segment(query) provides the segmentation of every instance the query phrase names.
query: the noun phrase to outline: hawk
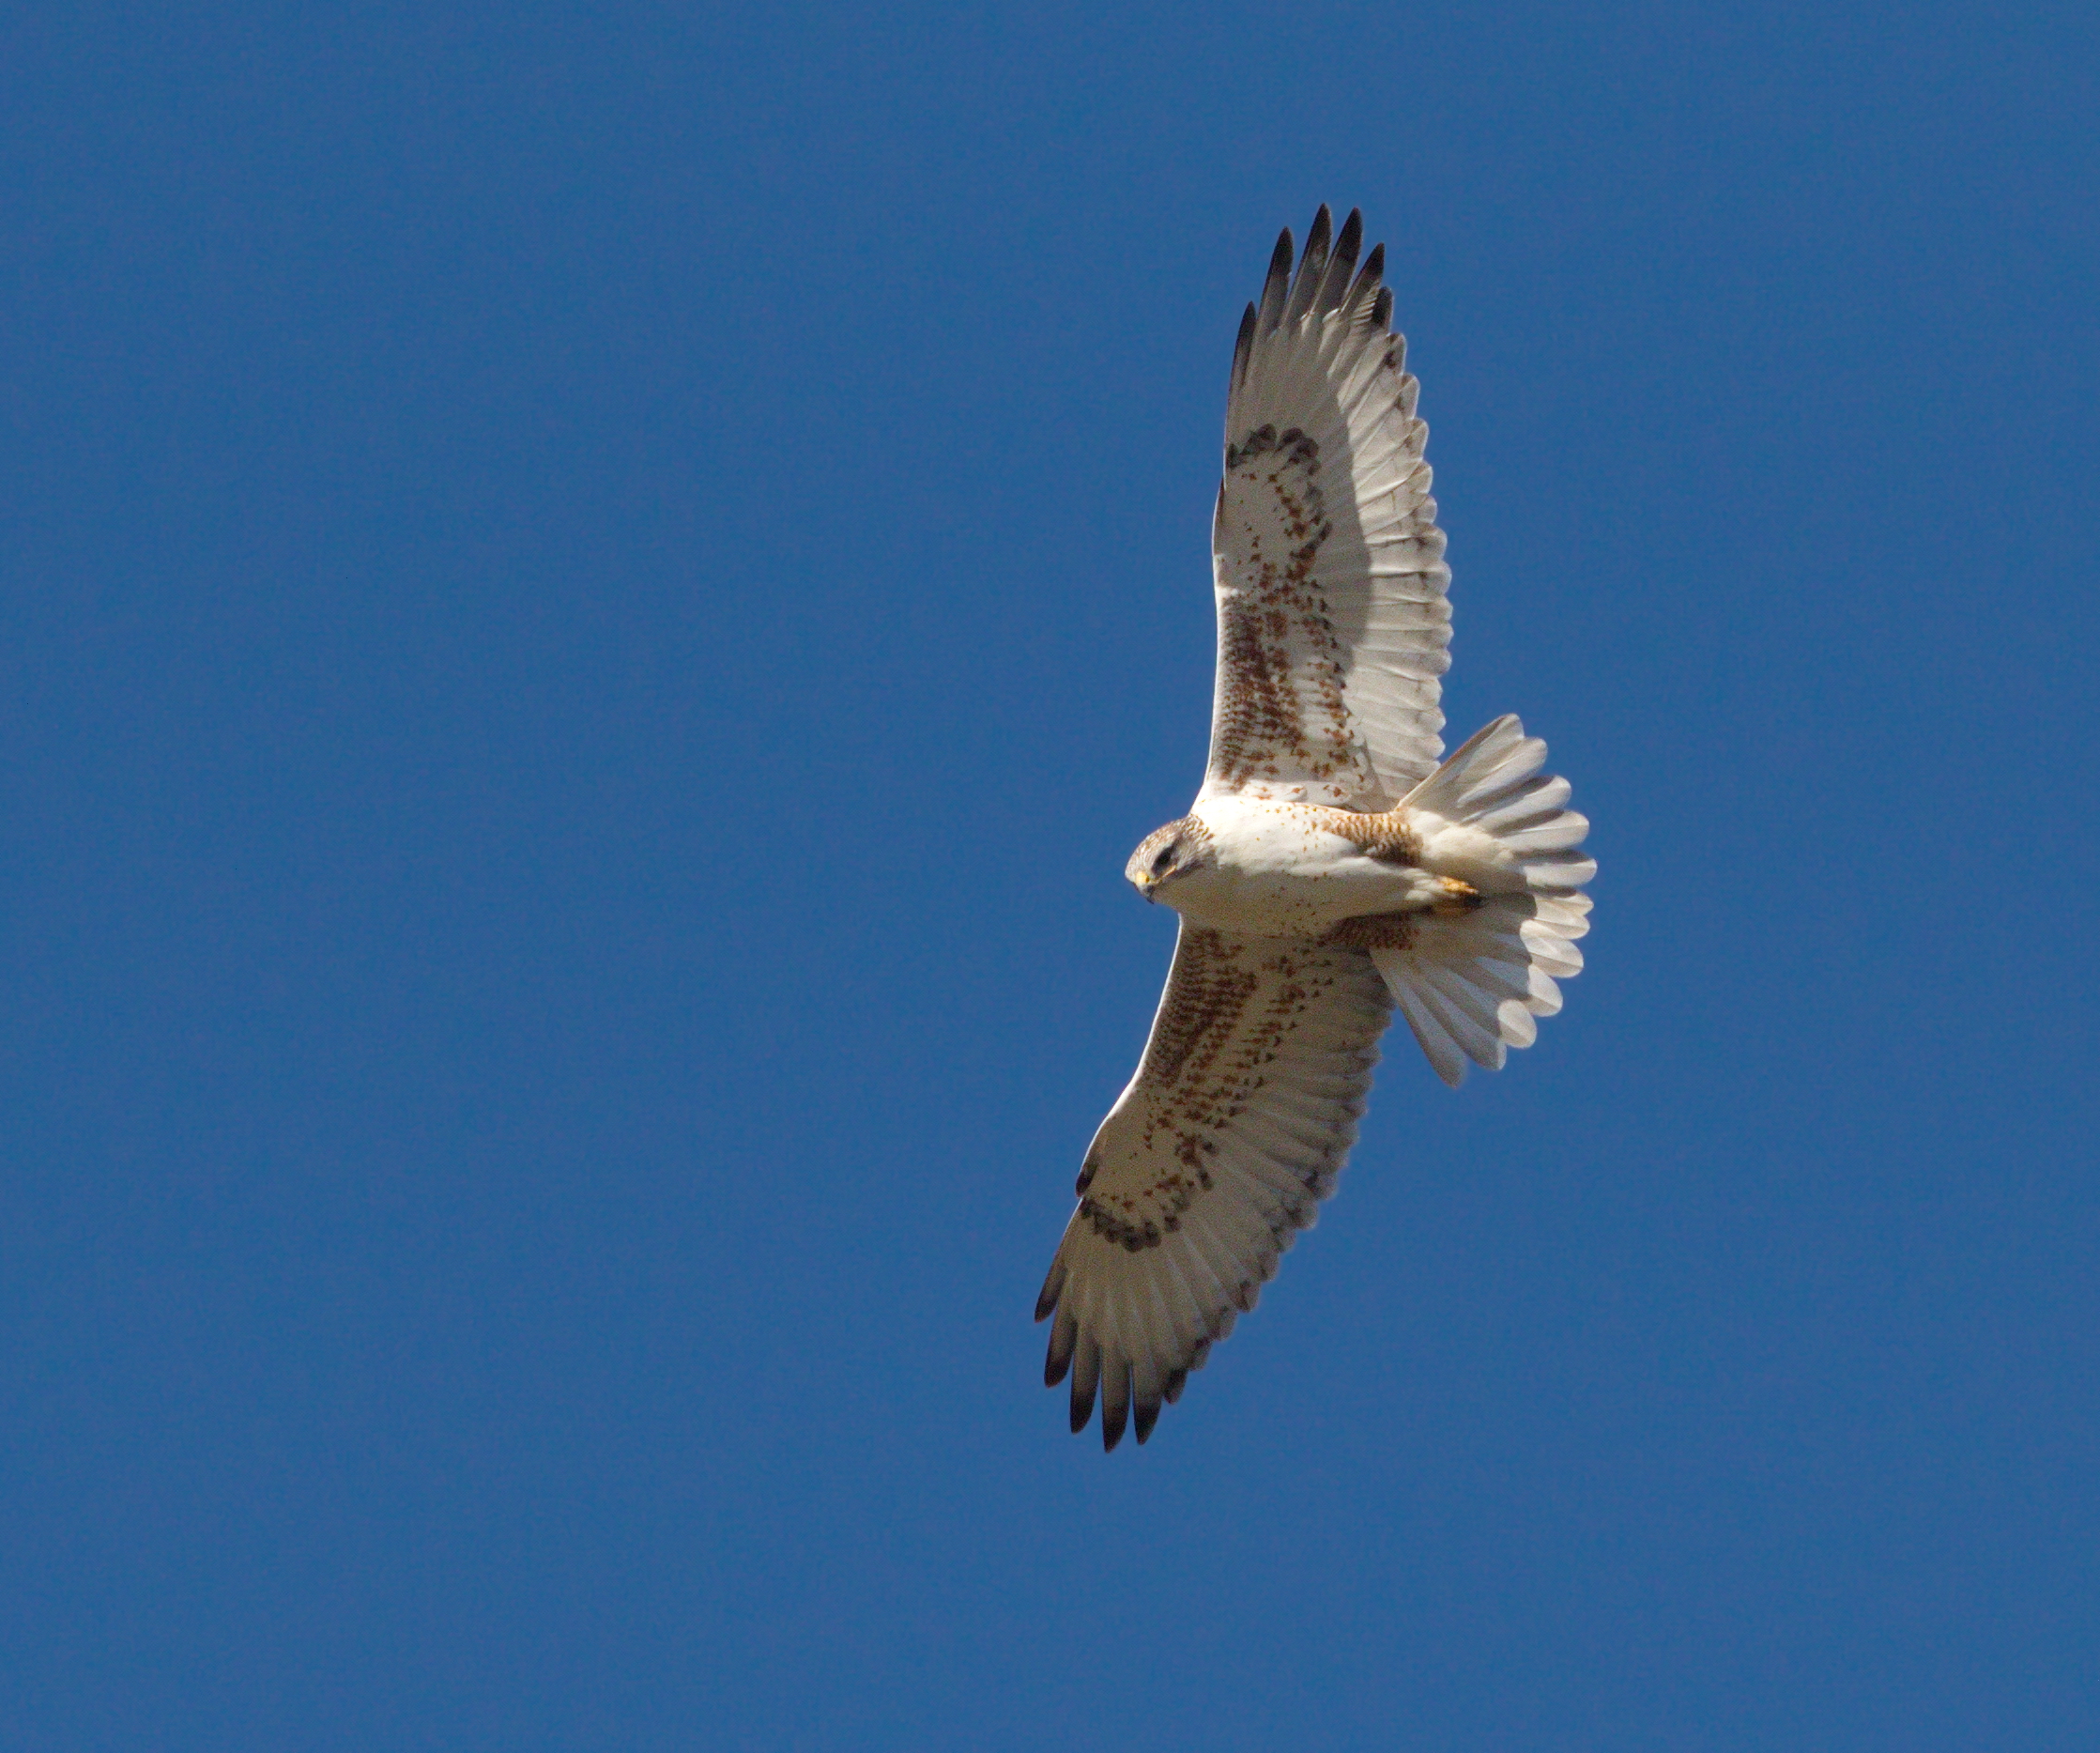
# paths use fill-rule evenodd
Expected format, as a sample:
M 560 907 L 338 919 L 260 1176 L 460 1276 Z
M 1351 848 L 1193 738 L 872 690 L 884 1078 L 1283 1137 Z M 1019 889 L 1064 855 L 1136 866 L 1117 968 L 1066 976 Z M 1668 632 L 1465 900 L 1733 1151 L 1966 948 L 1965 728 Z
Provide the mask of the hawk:
M 1218 655 L 1208 767 L 1191 813 L 1145 838 L 1126 869 L 1139 892 L 1181 915 L 1168 982 L 1136 1074 L 1097 1130 L 1077 1180 L 1078 1200 L 1037 1301 L 1036 1319 L 1050 1319 L 1046 1383 L 1070 1382 L 1071 1429 L 1083 1430 L 1099 1392 L 1103 1445 L 1112 1451 L 1132 1421 L 1141 1444 L 1316 1214 L 1353 1145 L 1383 1033 L 1396 1006 L 1439 1077 L 1456 1086 L 1469 1061 L 1495 1069 L 1562 1003 L 1556 982 L 1579 972 L 1595 863 L 1578 850 L 1589 823 L 1567 807 L 1569 782 L 1541 773 L 1546 746 L 1504 715 L 1443 760 L 1439 678 L 1448 667 L 1449 583 L 1414 377 L 1405 373 L 1379 246 L 1357 267 L 1362 222 L 1353 210 L 1337 237 L 1323 205 L 1296 260 L 1288 229 L 1278 239 L 1259 301 L 1247 307 L 1234 347 L 1213 537 Z

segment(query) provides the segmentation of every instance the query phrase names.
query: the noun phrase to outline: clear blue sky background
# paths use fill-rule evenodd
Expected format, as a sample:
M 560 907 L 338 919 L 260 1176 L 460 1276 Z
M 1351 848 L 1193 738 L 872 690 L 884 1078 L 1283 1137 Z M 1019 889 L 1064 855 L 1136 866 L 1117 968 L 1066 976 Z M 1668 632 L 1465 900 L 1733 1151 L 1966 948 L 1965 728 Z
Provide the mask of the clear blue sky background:
M 2093 1176 L 2099 23 L 2091 6 L 725 7 L 402 4 L 23 8 L 0 43 L 5 606 L 0 606 L 0 1746 L 45 1750 L 792 1748 L 2058 1749 L 2100 1738 L 2100 1193 Z M 1338 1198 L 1144 1451 L 1068 1437 L 1029 1316 L 1085 1141 L 1142 1044 L 1172 932 L 1120 880 L 1128 847 L 1194 792 L 1211 685 L 1207 536 L 1230 341 L 1277 232 L 1360 204 L 1412 342 L 1456 577 L 1452 731 L 1516 709 L 1574 779 L 1602 866 L 1589 966 L 1535 1050 L 1452 1096 L 1399 1038 Z

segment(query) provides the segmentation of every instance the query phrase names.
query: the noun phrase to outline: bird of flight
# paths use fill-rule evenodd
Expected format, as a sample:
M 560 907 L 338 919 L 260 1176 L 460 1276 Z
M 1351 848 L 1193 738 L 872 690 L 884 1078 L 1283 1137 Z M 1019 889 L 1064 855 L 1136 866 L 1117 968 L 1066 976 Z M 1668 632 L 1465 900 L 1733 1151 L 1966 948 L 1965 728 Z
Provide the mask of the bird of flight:
M 1323 205 L 1295 266 L 1291 232 L 1280 235 L 1259 301 L 1247 307 L 1234 349 L 1213 539 L 1218 654 L 1208 770 L 1190 814 L 1149 835 L 1126 868 L 1136 888 L 1181 915 L 1169 978 L 1138 1071 L 1097 1130 L 1077 1181 L 1079 1199 L 1040 1293 L 1035 1318 L 1051 1320 L 1045 1381 L 1070 1379 L 1071 1429 L 1083 1430 L 1099 1390 L 1104 1447 L 1113 1450 L 1132 1418 L 1141 1443 L 1317 1213 L 1353 1145 L 1383 1033 L 1396 1005 L 1440 1078 L 1456 1086 L 1468 1060 L 1496 1070 L 1562 1003 L 1555 981 L 1579 972 L 1595 863 L 1578 851 L 1589 823 L 1567 807 L 1569 782 L 1541 773 L 1546 747 L 1512 716 L 1498 717 L 1442 761 L 1440 677 L 1448 666 L 1449 579 L 1413 377 L 1405 373 L 1379 246 L 1358 266 L 1361 217 L 1353 210 L 1337 237 Z

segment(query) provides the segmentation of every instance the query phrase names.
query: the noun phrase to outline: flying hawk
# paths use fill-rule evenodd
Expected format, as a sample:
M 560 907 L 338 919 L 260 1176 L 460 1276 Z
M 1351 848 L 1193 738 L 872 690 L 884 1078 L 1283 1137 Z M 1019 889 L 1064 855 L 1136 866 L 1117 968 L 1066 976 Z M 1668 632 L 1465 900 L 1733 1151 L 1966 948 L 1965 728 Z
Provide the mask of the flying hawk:
M 1234 347 L 1213 544 L 1219 640 L 1209 763 L 1191 813 L 1148 836 L 1127 864 L 1129 882 L 1182 916 L 1168 982 L 1137 1072 L 1096 1132 L 1076 1183 L 1079 1199 L 1038 1298 L 1036 1319 L 1051 1319 L 1045 1381 L 1070 1379 L 1071 1429 L 1083 1429 L 1099 1389 L 1104 1447 L 1113 1450 L 1133 1415 L 1140 1443 L 1315 1216 L 1353 1145 L 1383 1032 L 1396 1005 L 1438 1075 L 1455 1086 L 1469 1061 L 1496 1069 L 1562 1003 L 1555 981 L 1579 972 L 1595 863 L 1577 850 L 1589 824 L 1566 807 L 1568 781 L 1541 774 L 1546 746 L 1504 715 L 1443 761 L 1438 679 L 1448 667 L 1449 581 L 1413 377 L 1405 373 L 1379 245 L 1357 269 L 1361 219 L 1354 210 L 1336 238 L 1323 205 L 1295 267 L 1291 232 L 1279 238 L 1259 302 L 1248 306 Z

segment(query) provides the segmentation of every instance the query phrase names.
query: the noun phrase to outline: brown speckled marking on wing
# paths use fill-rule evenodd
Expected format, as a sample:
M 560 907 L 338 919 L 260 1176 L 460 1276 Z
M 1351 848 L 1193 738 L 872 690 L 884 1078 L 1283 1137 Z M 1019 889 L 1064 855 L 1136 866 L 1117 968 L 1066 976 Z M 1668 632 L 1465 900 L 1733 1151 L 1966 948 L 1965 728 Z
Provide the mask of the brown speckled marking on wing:
M 1351 792 L 1370 781 L 1369 761 L 1351 724 L 1345 698 L 1342 649 L 1335 635 L 1331 608 L 1315 574 L 1319 550 L 1330 532 L 1319 483 L 1320 447 L 1301 430 L 1264 425 L 1227 450 L 1226 475 L 1234 492 L 1219 488 L 1219 517 L 1230 500 L 1243 507 L 1236 531 L 1220 530 L 1221 545 L 1245 550 L 1230 580 L 1221 580 L 1219 665 L 1210 766 L 1213 778 L 1234 788 L 1258 782 L 1326 782 Z
M 1149 1180 L 1099 1197 L 1088 1194 L 1099 1160 L 1091 1154 L 1080 1178 L 1081 1214 L 1097 1235 L 1133 1253 L 1158 1245 L 1195 1199 L 1214 1184 L 1206 1161 L 1219 1149 L 1217 1140 L 1266 1082 L 1263 1068 L 1272 1061 L 1309 1007 L 1341 977 L 1333 952 L 1311 944 L 1235 938 L 1213 931 L 1187 930 L 1139 1075 L 1145 1096 L 1137 1142 L 1156 1167 Z
M 1329 930 L 1322 941 L 1334 946 L 1364 950 L 1380 949 L 1405 949 L 1412 946 L 1417 931 L 1418 915 L 1403 913 L 1356 916 L 1345 919 Z
M 1035 1302 L 1036 1318 L 1051 1320 L 1043 1379 L 1053 1388 L 1070 1375 L 1072 1427 L 1082 1428 L 1100 1392 L 1104 1444 L 1112 1447 L 1133 1415 L 1140 1438 L 1239 1316 L 1251 1309 L 1296 1232 L 1311 1225 L 1351 1147 L 1393 1000 L 1370 954 L 1356 948 L 1203 930 L 1184 921 L 1167 987 L 1141 1068 L 1096 1132 L 1075 1208 Z

